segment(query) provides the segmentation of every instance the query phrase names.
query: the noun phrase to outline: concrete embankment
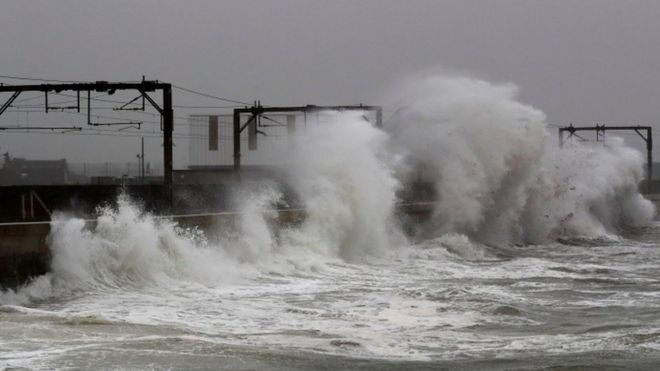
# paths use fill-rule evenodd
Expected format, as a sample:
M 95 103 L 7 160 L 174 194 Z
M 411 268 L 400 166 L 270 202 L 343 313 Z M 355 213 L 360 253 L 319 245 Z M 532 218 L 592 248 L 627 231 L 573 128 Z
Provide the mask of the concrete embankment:
M 47 237 L 50 231 L 50 222 L 32 222 L 30 223 L 0 223 L 0 286 L 5 287 L 10 287 L 19 285 L 30 277 L 40 275 L 46 272 L 49 266 L 50 254 L 47 243 Z
M 30 222 L 0 223 L 0 287 L 15 287 L 26 282 L 29 278 L 44 274 L 49 270 L 51 256 L 48 243 L 48 238 L 52 224 L 57 222 L 41 221 L 43 222 Z M 161 216 L 156 218 L 172 220 L 182 227 L 196 227 L 210 234 L 223 226 L 232 226 L 241 214 L 234 212 L 213 213 Z M 414 225 L 422 222 L 430 216 L 433 204 L 425 202 L 400 204 L 397 209 L 398 216 L 405 224 Z M 305 209 L 282 209 L 277 211 L 277 216 L 275 223 L 279 226 L 288 226 L 304 221 Z M 96 224 L 96 219 L 88 219 L 85 228 L 93 229 Z

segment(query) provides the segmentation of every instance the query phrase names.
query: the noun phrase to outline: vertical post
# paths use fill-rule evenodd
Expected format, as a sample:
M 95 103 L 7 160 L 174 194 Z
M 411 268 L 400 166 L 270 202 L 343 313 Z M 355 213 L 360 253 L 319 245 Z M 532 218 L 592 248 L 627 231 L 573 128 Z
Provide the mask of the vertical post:
M 238 110 L 234 110 L 233 117 L 233 142 L 234 164 L 234 169 L 237 173 L 240 169 L 241 163 L 240 134 L 240 113 Z
M 35 219 L 34 208 L 34 200 L 33 191 L 30 191 L 29 197 L 30 205 L 30 217 L 33 221 Z
M 286 120 L 287 134 L 290 135 L 294 135 L 296 130 L 296 116 L 291 114 L 290 114 L 286 116 Z
M 382 128 L 383 125 L 382 120 L 382 107 L 378 107 L 376 110 L 376 127 L 381 128 Z
M 144 168 L 144 137 L 141 137 L 141 148 L 140 167 L 140 171 L 141 183 L 144 184 L 144 179 L 145 175 Z
M 559 148 L 563 147 L 564 141 L 563 132 L 563 128 L 559 128 L 558 131 Z
M 91 123 L 91 92 L 89 89 L 87 92 L 87 124 L 90 125 Z
M 172 150 L 173 144 L 173 119 L 172 96 L 172 89 L 171 84 L 163 84 L 163 117 L 164 139 L 164 183 L 166 190 L 166 197 L 168 198 L 171 208 L 173 200 L 173 176 L 172 172 L 173 168 L 173 154 Z
M 219 142 L 218 129 L 218 116 L 216 115 L 209 116 L 208 129 L 208 147 L 209 151 L 217 151 Z
M 21 194 L 21 212 L 22 220 L 26 220 L 27 216 L 26 210 L 25 193 Z
M 648 193 L 652 192 L 653 168 L 653 157 L 652 153 L 653 147 L 652 132 L 652 128 L 647 128 L 647 138 L 646 142 L 647 146 L 647 189 Z
M 288 114 L 286 117 L 287 139 L 289 145 L 294 145 L 296 141 L 295 135 L 296 131 L 296 116 L 292 114 Z
M 248 135 L 248 150 L 252 151 L 257 149 L 257 133 L 259 121 L 261 116 L 260 107 L 260 102 L 255 100 L 252 110 L 252 115 L 248 121 L 248 127 L 247 125 Z
M 260 119 L 260 115 L 255 115 L 250 118 L 247 129 L 248 131 L 248 149 L 252 151 L 257 149 L 257 132 L 258 122 Z

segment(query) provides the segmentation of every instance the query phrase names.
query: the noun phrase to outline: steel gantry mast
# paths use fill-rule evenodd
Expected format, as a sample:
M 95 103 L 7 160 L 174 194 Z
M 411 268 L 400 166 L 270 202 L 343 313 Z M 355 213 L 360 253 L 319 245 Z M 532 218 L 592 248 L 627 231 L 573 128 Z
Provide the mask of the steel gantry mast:
M 646 143 L 647 157 L 647 178 L 646 182 L 647 188 L 650 192 L 652 186 L 653 172 L 653 149 L 652 126 L 642 126 L 638 125 L 634 126 L 609 126 L 596 124 L 595 126 L 574 126 L 571 124 L 566 127 L 560 127 L 558 132 L 559 136 L 559 145 L 563 147 L 564 139 L 564 133 L 567 132 L 569 138 L 577 134 L 576 133 L 580 131 L 592 131 L 596 132 L 597 140 L 604 136 L 606 131 L 633 131 L 639 135 Z
M 240 135 L 246 128 L 249 130 L 248 145 L 251 149 L 256 149 L 256 137 L 258 133 L 264 134 L 258 128 L 262 118 L 269 121 L 275 121 L 264 115 L 271 113 L 302 113 L 306 115 L 308 113 L 330 111 L 373 111 L 376 115 L 375 127 L 382 127 L 382 107 L 370 105 L 347 105 L 325 106 L 312 105 L 300 106 L 295 106 L 263 107 L 259 101 L 255 101 L 253 106 L 233 109 L 233 147 L 234 169 L 239 172 L 241 165 L 241 142 Z M 245 114 L 250 115 L 247 121 L 241 125 L 241 116 Z
M 172 85 L 154 80 L 144 80 L 137 82 L 113 82 L 101 81 L 91 82 L 25 85 L 0 85 L 0 93 L 5 92 L 13 93 L 10 97 L 0 108 L 0 115 L 5 112 L 22 92 L 44 92 L 46 107 L 46 113 L 53 109 L 75 109 L 80 110 L 80 92 L 87 92 L 88 106 L 88 125 L 92 126 L 109 125 L 140 125 L 136 122 L 118 123 L 92 123 L 90 114 L 91 106 L 89 102 L 91 91 L 112 94 L 119 90 L 135 90 L 139 92 L 140 96 L 151 104 L 161 115 L 164 141 L 163 149 L 164 169 L 164 184 L 167 189 L 168 196 L 171 202 L 173 180 L 172 176 L 173 162 L 173 120 L 172 95 Z M 48 107 L 48 92 L 59 93 L 63 91 L 71 91 L 76 92 L 78 102 L 77 106 L 65 107 Z M 158 90 L 162 91 L 162 106 L 157 103 L 149 94 Z

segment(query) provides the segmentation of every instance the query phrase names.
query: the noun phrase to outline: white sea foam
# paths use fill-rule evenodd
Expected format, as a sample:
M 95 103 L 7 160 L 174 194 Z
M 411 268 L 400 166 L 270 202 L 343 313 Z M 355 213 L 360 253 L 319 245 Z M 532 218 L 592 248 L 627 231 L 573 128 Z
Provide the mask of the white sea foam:
M 306 218 L 300 228 L 290 229 L 283 234 L 282 243 L 288 248 L 314 250 L 326 255 L 337 256 L 353 261 L 362 259 L 366 256 L 381 254 L 391 247 L 397 232 L 392 217 L 396 200 L 396 191 L 399 185 L 393 174 L 386 149 L 387 135 L 374 127 L 359 114 L 351 113 L 336 113 L 327 124 L 314 128 L 303 142 L 298 144 L 294 152 L 289 155 L 287 172 L 290 185 L 302 201 L 306 211 Z
M 549 148 L 544 155 L 538 182 L 531 192 L 522 222 L 526 235 L 526 240 L 538 243 L 557 238 L 593 238 L 606 237 L 618 234 L 624 228 L 650 225 L 656 212 L 652 202 L 646 199 L 639 193 L 638 186 L 644 175 L 642 168 L 643 160 L 640 153 L 626 145 L 621 138 L 611 137 L 606 144 L 599 143 L 593 144 L 575 142 L 569 143 L 561 149 L 554 147 Z
M 432 75 L 416 79 L 399 87 L 391 100 L 399 108 L 386 127 L 400 151 L 407 153 L 407 167 L 398 172 L 405 183 L 422 172 L 424 177 L 434 183 L 438 198 L 435 214 L 427 229 L 430 237 L 450 233 L 462 233 L 479 242 L 497 246 L 547 242 L 557 238 L 587 237 L 594 238 L 617 233 L 624 227 L 646 225 L 652 221 L 655 211 L 652 203 L 639 194 L 637 187 L 643 176 L 641 155 L 618 139 L 612 137 L 606 146 L 574 143 L 560 151 L 548 135 L 544 113 L 517 100 L 517 88 L 510 84 L 493 84 L 473 78 L 442 75 Z
M 192 230 L 180 230 L 172 222 L 162 219 L 157 220 L 148 214 L 144 214 L 125 197 L 120 197 L 116 209 L 108 208 L 102 209 L 95 225 L 87 228 L 82 220 L 71 219 L 62 221 L 55 217 L 49 239 L 53 254 L 52 271 L 54 276 L 73 285 L 111 287 L 141 286 L 155 282 L 171 280 L 193 280 L 203 282 L 214 282 L 218 280 L 230 280 L 235 274 L 235 265 L 227 261 L 225 252 L 221 247 L 207 244 L 203 237 Z

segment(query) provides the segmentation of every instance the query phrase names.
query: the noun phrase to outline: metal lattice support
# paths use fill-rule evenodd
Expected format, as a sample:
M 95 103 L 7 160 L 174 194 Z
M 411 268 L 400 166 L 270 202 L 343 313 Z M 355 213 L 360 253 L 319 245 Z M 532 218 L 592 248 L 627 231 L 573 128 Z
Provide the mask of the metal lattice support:
M 653 177 L 653 170 L 652 166 L 653 162 L 653 156 L 652 151 L 653 147 L 652 128 L 651 126 L 609 126 L 596 124 L 595 126 L 574 126 L 571 124 L 566 127 L 560 127 L 558 132 L 559 136 L 559 145 L 563 147 L 564 141 L 564 131 L 569 133 L 568 137 L 577 136 L 576 132 L 583 131 L 595 131 L 598 139 L 604 136 L 606 131 L 634 131 L 645 141 L 647 152 L 647 189 L 651 192 L 651 184 Z
M 248 145 L 250 149 L 256 149 L 256 140 L 257 134 L 266 134 L 259 130 L 261 120 L 275 121 L 263 115 L 269 113 L 303 113 L 306 121 L 306 113 L 330 111 L 374 111 L 376 114 L 376 127 L 382 127 L 382 107 L 378 106 L 355 105 L 339 106 L 318 106 L 314 105 L 300 106 L 276 107 L 265 107 L 261 106 L 260 102 L 256 101 L 252 107 L 238 108 L 233 111 L 233 138 L 234 160 L 234 169 L 239 172 L 241 165 L 241 144 L 240 135 L 247 127 L 248 131 Z M 241 126 L 241 115 L 250 114 L 249 119 Z M 287 127 L 287 124 L 282 125 Z
M 90 98 L 91 91 L 113 93 L 118 90 L 135 90 L 139 92 L 141 97 L 149 102 L 161 115 L 163 124 L 164 146 L 164 182 L 171 202 L 173 180 L 172 176 L 173 160 L 172 148 L 173 144 L 173 119 L 172 96 L 172 84 L 156 81 L 149 81 L 144 79 L 140 82 L 128 83 L 100 81 L 85 83 L 48 84 L 32 85 L 0 85 L 0 92 L 13 92 L 12 96 L 0 107 L 0 116 L 22 92 L 43 92 L 46 100 L 46 113 L 50 109 L 80 109 L 80 92 L 88 92 L 88 125 L 94 126 L 105 125 L 139 125 L 139 123 L 132 122 L 126 123 L 92 123 L 90 117 Z M 48 107 L 48 92 L 54 92 L 58 93 L 62 91 L 73 91 L 77 93 L 78 102 L 77 106 L 65 107 Z M 158 105 L 148 93 L 161 89 L 163 96 L 162 107 Z M 75 130 L 81 130 L 78 128 L 71 128 Z

